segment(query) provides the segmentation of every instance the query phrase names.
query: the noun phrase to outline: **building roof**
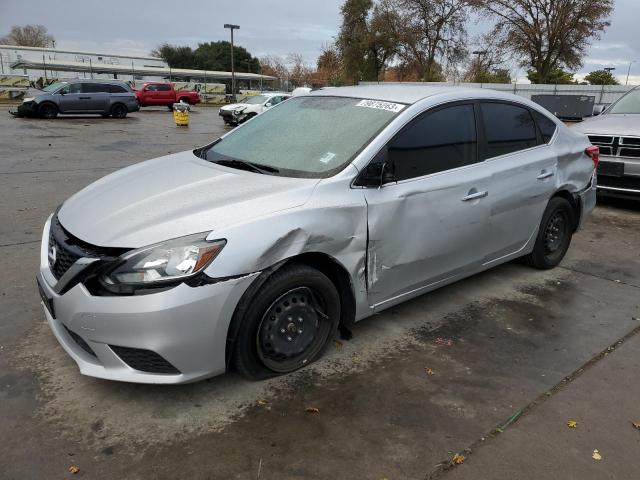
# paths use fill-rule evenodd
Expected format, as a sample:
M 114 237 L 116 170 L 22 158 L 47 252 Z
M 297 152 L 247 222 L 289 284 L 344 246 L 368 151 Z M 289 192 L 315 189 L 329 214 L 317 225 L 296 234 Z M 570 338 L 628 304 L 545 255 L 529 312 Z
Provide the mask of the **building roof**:
M 32 51 L 40 53 L 54 53 L 69 54 L 82 55 L 95 56 L 110 57 L 132 59 L 155 61 L 163 61 L 162 59 L 148 56 L 128 55 L 122 54 L 100 53 L 83 51 L 65 50 L 43 47 L 33 47 L 13 45 L 0 45 L 0 49 L 11 50 L 23 50 Z
M 112 73 L 144 75 L 181 78 L 190 77 L 204 77 L 214 79 L 227 79 L 231 78 L 231 72 L 219 71 L 209 71 L 186 69 L 173 69 L 169 67 L 134 66 L 126 65 L 115 65 L 96 62 L 83 62 L 50 60 L 40 61 L 36 61 L 25 59 L 21 59 L 11 64 L 12 69 L 22 68 L 29 69 L 41 69 L 45 68 L 48 70 L 72 72 L 88 72 L 114 74 Z M 253 73 L 235 72 L 236 79 L 247 80 L 275 80 L 275 77 Z

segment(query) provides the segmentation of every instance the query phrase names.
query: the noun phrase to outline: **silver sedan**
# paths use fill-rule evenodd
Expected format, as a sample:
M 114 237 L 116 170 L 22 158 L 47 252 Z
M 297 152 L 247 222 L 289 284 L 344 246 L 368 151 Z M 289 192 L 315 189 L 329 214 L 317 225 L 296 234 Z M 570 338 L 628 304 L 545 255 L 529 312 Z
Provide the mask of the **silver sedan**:
M 38 280 L 46 318 L 57 339 L 86 375 L 115 380 L 148 383 L 184 383 L 220 374 L 232 367 L 251 378 L 263 378 L 296 370 L 317 359 L 338 329 L 346 335 L 353 323 L 394 305 L 521 256 L 534 268 L 554 268 L 564 257 L 573 235 L 594 207 L 598 149 L 531 101 L 499 92 L 448 87 L 370 86 L 328 89 L 289 99 L 204 147 L 140 163 L 107 176 L 69 198 L 45 223 Z

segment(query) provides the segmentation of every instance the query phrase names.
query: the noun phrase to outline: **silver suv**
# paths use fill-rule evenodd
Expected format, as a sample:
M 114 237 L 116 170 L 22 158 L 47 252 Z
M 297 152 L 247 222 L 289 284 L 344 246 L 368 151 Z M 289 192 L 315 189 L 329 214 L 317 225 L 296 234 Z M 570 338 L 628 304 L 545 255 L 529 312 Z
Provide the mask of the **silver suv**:
M 134 92 L 127 83 L 115 80 L 83 80 L 58 81 L 46 87 L 38 94 L 33 97 L 25 98 L 23 102 L 18 108 L 17 116 L 41 116 L 45 118 L 54 118 L 59 114 L 84 114 L 91 113 L 100 114 L 104 117 L 124 118 L 130 112 L 139 110 L 139 105 Z

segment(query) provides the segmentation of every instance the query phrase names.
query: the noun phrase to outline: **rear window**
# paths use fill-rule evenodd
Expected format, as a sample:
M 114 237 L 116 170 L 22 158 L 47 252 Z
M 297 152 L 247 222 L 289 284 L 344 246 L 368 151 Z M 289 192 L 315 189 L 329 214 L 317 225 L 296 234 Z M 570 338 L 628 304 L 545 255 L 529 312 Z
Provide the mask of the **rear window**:
M 164 84 L 158 84 L 157 87 L 157 91 L 170 91 L 171 89 L 172 88 L 168 85 Z
M 110 91 L 110 93 L 126 93 L 128 92 L 126 88 L 123 86 L 115 84 L 111 84 L 109 87 Z
M 542 137 L 543 143 L 549 143 L 555 133 L 557 126 L 553 121 L 541 113 L 534 110 L 532 111 L 534 118 Z
M 501 103 L 482 103 L 481 108 L 486 140 L 486 159 L 527 149 L 537 145 L 537 136 L 534 121 L 528 109 L 511 104 Z
M 107 85 L 99 83 L 83 83 L 82 93 L 108 93 L 109 91 L 109 85 Z

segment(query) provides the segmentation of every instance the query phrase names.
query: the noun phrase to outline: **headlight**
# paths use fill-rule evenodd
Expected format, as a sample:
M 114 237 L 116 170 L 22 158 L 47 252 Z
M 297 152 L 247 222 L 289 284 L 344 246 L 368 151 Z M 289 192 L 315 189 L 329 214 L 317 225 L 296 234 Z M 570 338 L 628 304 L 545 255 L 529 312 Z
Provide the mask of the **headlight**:
M 23 99 L 23 103 L 25 103 L 32 102 L 34 99 L 34 97 L 27 97 Z
M 103 275 L 102 280 L 107 286 L 156 284 L 184 279 L 192 276 L 200 272 L 210 264 L 225 246 L 226 240 L 206 241 L 207 233 L 203 233 L 179 238 L 128 252 L 121 257 L 118 266 Z
M 234 113 L 237 115 L 241 114 L 246 108 L 247 107 L 241 107 L 243 108 L 239 108 L 235 110 L 234 109 Z

